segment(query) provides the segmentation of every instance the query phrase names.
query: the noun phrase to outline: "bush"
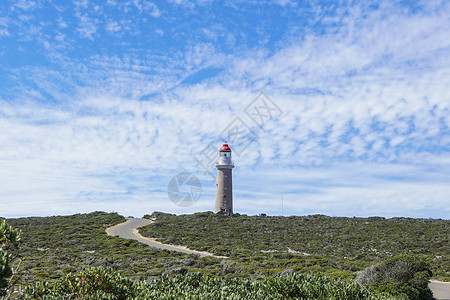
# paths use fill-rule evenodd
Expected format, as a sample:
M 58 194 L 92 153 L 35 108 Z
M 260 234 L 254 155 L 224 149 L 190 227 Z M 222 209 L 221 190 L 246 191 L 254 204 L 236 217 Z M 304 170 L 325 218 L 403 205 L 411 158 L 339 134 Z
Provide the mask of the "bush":
M 0 220 L 0 296 L 4 296 L 6 293 L 6 289 L 9 284 L 9 279 L 13 274 L 12 270 L 10 266 L 11 259 L 11 255 L 6 251 L 11 245 L 15 246 L 20 242 L 21 231 L 14 229 L 3 220 Z
M 4 296 L 5 294 L 5 290 L 8 286 L 9 281 L 8 280 L 11 276 L 12 275 L 12 271 L 10 265 L 9 266 L 10 256 L 6 252 L 1 249 L 0 250 L 0 296 Z
M 367 286 L 374 291 L 413 300 L 429 300 L 433 299 L 433 295 L 428 286 L 429 280 L 432 274 L 429 264 L 422 258 L 415 256 L 400 255 L 375 265 L 369 267 L 359 273 L 357 281 L 361 284 Z
M 86 268 L 82 271 L 76 274 L 70 273 L 52 285 L 46 282 L 40 282 L 33 286 L 25 288 L 25 298 L 28 299 L 56 298 L 68 296 L 72 299 L 126 299 L 136 296 L 136 286 L 132 280 L 123 277 L 109 268 L 96 267 Z
M 258 281 L 249 281 L 236 278 L 214 278 L 197 274 L 178 275 L 173 278 L 163 274 L 151 282 L 135 281 L 125 278 L 111 269 L 95 268 L 88 268 L 77 274 L 70 274 L 53 284 L 43 283 L 27 288 L 24 297 L 28 299 L 164 299 L 281 299 L 346 299 L 350 300 L 371 299 L 387 299 L 384 297 L 375 295 L 357 284 L 350 282 L 338 282 L 322 277 L 300 274 L 292 274 L 275 278 L 262 279 Z

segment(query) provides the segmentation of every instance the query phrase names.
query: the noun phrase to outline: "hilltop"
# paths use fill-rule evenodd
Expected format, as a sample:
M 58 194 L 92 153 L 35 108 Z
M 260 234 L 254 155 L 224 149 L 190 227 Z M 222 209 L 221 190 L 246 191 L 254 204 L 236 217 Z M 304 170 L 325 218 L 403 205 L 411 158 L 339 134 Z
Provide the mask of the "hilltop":
M 125 221 L 124 217 L 114 213 L 95 212 L 88 214 L 79 214 L 67 216 L 21 218 L 6 220 L 10 225 L 23 230 L 23 242 L 19 248 L 10 250 L 15 258 L 13 262 L 19 275 L 15 279 L 20 285 L 39 284 L 44 281 L 59 282 L 80 276 L 106 276 L 110 278 L 120 278 L 115 275 L 109 275 L 100 269 L 84 270 L 85 267 L 108 267 L 129 279 L 136 279 L 143 283 L 151 279 L 157 279 L 156 283 L 166 281 L 161 275 L 184 275 L 191 273 L 218 279 L 215 284 L 230 288 L 247 288 L 246 279 L 261 281 L 261 287 L 280 284 L 280 289 L 291 280 L 298 280 L 293 277 L 273 282 L 270 278 L 293 273 L 300 273 L 319 277 L 309 277 L 310 283 L 308 289 L 321 289 L 313 283 L 329 285 L 335 291 L 345 289 L 357 293 L 366 293 L 353 284 L 358 272 L 377 263 L 382 268 L 405 259 L 427 272 L 430 264 L 435 279 L 450 281 L 450 274 L 448 249 L 450 221 L 438 219 L 385 218 L 341 218 L 319 215 L 283 217 L 235 215 L 228 217 L 210 212 L 176 216 L 171 214 L 156 212 L 144 217 L 157 220 L 139 230 L 142 235 L 156 238 L 162 242 L 186 246 L 192 249 L 223 255 L 228 258 L 200 257 L 196 255 L 154 249 L 134 241 L 106 235 L 105 229 Z M 183 285 L 197 284 L 204 280 L 211 282 L 205 277 L 185 277 L 192 283 L 186 283 L 182 276 L 174 280 L 180 292 L 184 289 Z M 347 283 L 335 286 L 333 278 Z M 429 275 L 424 274 L 425 286 Z M 381 289 L 373 289 L 377 294 Z M 408 255 L 398 258 L 399 254 Z
M 142 235 L 155 238 L 164 243 L 183 245 L 195 250 L 206 251 L 219 255 L 225 255 L 235 262 L 231 267 L 237 274 L 250 273 L 245 267 L 251 268 L 255 273 L 275 275 L 287 268 L 302 272 L 321 273 L 336 277 L 353 276 L 355 271 L 359 271 L 373 264 L 401 254 L 425 256 L 432 266 L 434 278 L 450 282 L 450 254 L 448 250 L 450 226 L 450 221 L 440 219 L 386 218 L 378 217 L 360 218 L 332 217 L 320 215 L 280 217 L 276 216 L 251 216 L 235 214 L 231 218 L 209 212 L 184 215 L 175 215 L 157 212 L 145 218 L 156 217 L 156 222 L 139 230 Z
M 400 218 L 385 219 L 380 217 L 358 218 L 329 217 L 323 215 L 280 217 L 249 216 L 236 214 L 231 218 L 207 212 L 179 216 L 157 212 L 145 217 L 157 219 L 154 223 L 139 230 L 142 235 L 155 238 L 164 243 L 187 246 L 192 249 L 228 256 L 228 260 L 222 260 L 150 248 L 135 241 L 106 236 L 105 231 L 107 227 L 124 222 L 125 218 L 115 213 L 94 212 L 89 214 L 78 214 L 70 216 L 38 217 L 7 219 L 8 223 L 23 230 L 23 243 L 15 254 L 20 257 L 24 283 L 36 280 L 53 280 L 66 273 L 80 270 L 85 266 L 104 266 L 111 267 L 132 278 L 145 279 L 165 272 L 170 274 L 197 272 L 217 276 L 231 276 L 251 279 L 277 275 L 283 272 L 299 271 L 305 273 L 318 273 L 333 277 L 354 278 L 354 272 L 398 254 L 416 254 L 427 258 L 431 265 L 434 279 L 450 281 L 449 220 Z

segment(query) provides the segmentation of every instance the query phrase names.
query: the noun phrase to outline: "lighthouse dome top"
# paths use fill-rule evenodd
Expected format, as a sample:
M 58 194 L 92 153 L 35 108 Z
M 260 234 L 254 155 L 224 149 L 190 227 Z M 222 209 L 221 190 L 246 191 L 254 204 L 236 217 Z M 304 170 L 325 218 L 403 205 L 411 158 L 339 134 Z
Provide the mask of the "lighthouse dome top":
M 231 150 L 228 145 L 227 143 L 224 143 L 222 147 L 221 146 L 220 151 L 231 151 Z

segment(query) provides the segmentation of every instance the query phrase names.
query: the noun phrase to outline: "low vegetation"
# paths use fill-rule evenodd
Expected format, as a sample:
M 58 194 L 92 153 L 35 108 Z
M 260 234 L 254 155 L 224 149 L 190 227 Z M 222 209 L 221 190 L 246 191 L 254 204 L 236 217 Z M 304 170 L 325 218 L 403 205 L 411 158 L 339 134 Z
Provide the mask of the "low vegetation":
M 415 300 L 433 300 L 433 295 L 428 286 L 429 280 L 432 275 L 429 264 L 422 258 L 416 256 L 400 255 L 374 265 L 373 265 L 360 272 L 357 279 L 357 282 L 375 292 L 388 294 L 399 298 Z
M 156 222 L 140 230 L 141 234 L 158 238 L 162 241 L 227 256 L 223 259 L 153 249 L 136 241 L 107 236 L 105 229 L 126 220 L 116 213 L 93 212 L 95 213 L 41 218 L 7 219 L 8 225 L 2 221 L 3 232 L 15 232 L 4 235 L 0 241 L 2 255 L 8 251 L 6 263 L 0 273 L 4 291 L 13 268 L 15 288 L 31 299 L 129 299 L 178 299 L 182 298 L 203 299 L 402 299 L 432 299 L 427 285 L 433 270 L 435 278 L 450 279 L 448 244 L 449 221 L 399 218 L 390 219 L 376 218 L 333 218 L 319 215 L 302 217 L 275 217 L 235 215 L 230 218 L 208 212 L 178 216 L 156 212 L 147 218 L 156 218 Z M 12 236 L 16 236 L 15 240 L 23 239 L 20 247 L 13 247 Z M 9 289 L 10 296 L 19 295 L 13 289 Z
M 326 278 L 303 274 L 294 274 L 254 281 L 248 281 L 235 278 L 214 278 L 198 274 L 179 275 L 174 277 L 163 275 L 150 282 L 133 281 L 123 277 L 110 269 L 96 268 L 90 268 L 75 274 L 69 274 L 52 284 L 40 283 L 32 287 L 27 288 L 25 297 L 31 299 L 90 299 L 271 299 L 315 299 L 319 300 L 342 299 L 355 300 L 374 299 L 389 299 L 383 296 L 377 295 L 352 282 L 338 282 Z
M 17 283 L 22 286 L 32 284 L 39 281 L 47 281 L 52 282 L 69 273 L 80 271 L 87 266 L 98 266 L 109 267 L 120 272 L 124 276 L 134 279 L 150 279 L 163 273 L 174 274 L 203 271 L 207 273 L 221 273 L 222 267 L 219 260 L 207 257 L 203 258 L 197 256 L 163 250 L 154 249 L 133 240 L 127 240 L 116 237 L 107 236 L 105 229 L 116 224 L 124 222 L 125 218 L 115 213 L 94 212 L 87 214 L 78 214 L 70 216 L 36 217 L 13 219 L 7 220 L 10 225 L 23 231 L 21 244 L 19 248 L 14 249 L 10 252 L 14 257 L 12 264 L 18 274 Z
M 209 212 L 178 216 L 162 213 L 155 213 L 147 218 L 156 217 L 156 222 L 140 229 L 142 235 L 155 238 L 164 243 L 184 245 L 190 248 L 227 256 L 234 262 L 247 262 L 255 271 L 269 268 L 279 269 L 283 267 L 304 273 L 319 273 L 334 277 L 353 277 L 356 271 L 360 271 L 369 266 L 402 254 L 419 256 L 425 258 L 431 266 L 434 278 L 445 281 L 450 281 L 450 254 L 449 250 L 450 240 L 450 221 L 438 219 L 393 218 L 387 219 L 379 217 L 359 218 L 330 217 L 322 215 L 284 217 L 270 216 L 251 216 L 235 214 L 231 218 Z M 236 269 L 236 274 L 247 271 Z M 238 263 L 237 268 L 244 265 Z
M 6 294 L 6 290 L 9 286 L 9 279 L 13 274 L 11 266 L 12 255 L 8 251 L 12 247 L 16 247 L 20 241 L 21 235 L 20 231 L 7 224 L 4 220 L 0 219 L 0 296 L 4 296 Z

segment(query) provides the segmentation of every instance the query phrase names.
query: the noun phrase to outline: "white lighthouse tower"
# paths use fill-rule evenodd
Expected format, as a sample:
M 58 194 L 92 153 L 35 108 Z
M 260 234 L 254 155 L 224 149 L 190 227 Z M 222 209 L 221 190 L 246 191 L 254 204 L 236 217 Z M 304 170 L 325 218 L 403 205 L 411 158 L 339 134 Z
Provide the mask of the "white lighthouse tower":
M 234 168 L 234 164 L 231 159 L 231 150 L 226 142 L 219 151 L 219 157 L 216 163 L 216 168 L 218 169 L 216 189 L 215 209 L 214 211 L 215 213 L 222 212 L 226 215 L 231 216 L 233 212 L 232 180 L 232 169 Z

